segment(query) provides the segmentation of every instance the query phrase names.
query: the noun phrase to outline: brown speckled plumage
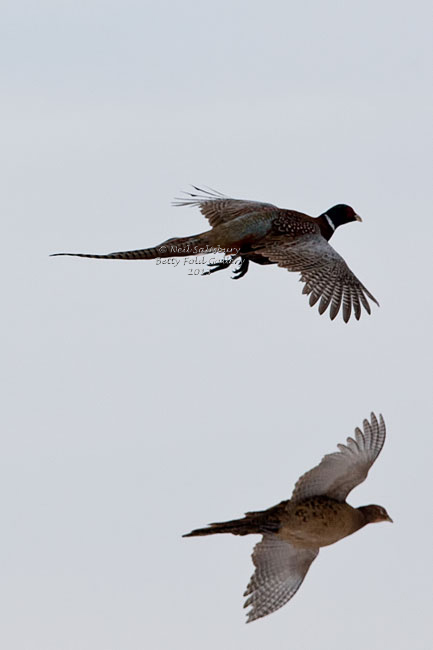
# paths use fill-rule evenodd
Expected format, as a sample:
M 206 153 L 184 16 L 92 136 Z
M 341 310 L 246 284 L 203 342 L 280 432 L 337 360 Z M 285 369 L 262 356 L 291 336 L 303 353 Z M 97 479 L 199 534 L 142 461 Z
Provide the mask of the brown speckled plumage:
M 348 438 L 345 445 L 339 444 L 339 451 L 326 455 L 318 465 L 297 480 L 291 499 L 263 511 L 249 512 L 241 519 L 211 524 L 207 527 L 194 530 L 185 537 L 210 535 L 220 533 L 230 533 L 235 535 L 262 534 L 263 538 L 255 547 L 252 555 L 255 571 L 244 594 L 247 598 L 244 607 L 252 606 L 248 614 L 248 622 L 267 615 L 285 604 L 297 591 L 320 548 L 334 543 L 355 532 L 369 523 L 392 520 L 382 506 L 371 505 L 355 508 L 346 503 L 345 499 L 350 491 L 365 479 L 370 468 L 379 454 L 384 443 L 386 431 L 382 415 L 378 420 L 372 412 L 371 421 L 363 420 L 363 431 L 356 427 L 354 438 Z

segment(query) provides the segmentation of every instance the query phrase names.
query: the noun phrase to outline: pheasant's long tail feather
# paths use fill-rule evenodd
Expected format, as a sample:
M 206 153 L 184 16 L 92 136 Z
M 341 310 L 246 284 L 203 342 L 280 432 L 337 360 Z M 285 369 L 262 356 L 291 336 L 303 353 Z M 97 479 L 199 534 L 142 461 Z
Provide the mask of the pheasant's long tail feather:
M 96 254 L 74 253 L 55 253 L 50 256 L 71 256 L 95 259 L 121 259 L 126 260 L 149 259 L 154 259 L 161 256 L 158 252 L 158 248 L 148 248 L 139 250 L 115 252 L 108 254 Z
M 264 511 L 247 512 L 244 518 L 229 521 L 210 524 L 208 527 L 196 529 L 182 537 L 203 536 L 221 533 L 230 533 L 236 535 L 257 534 L 276 533 L 280 529 L 281 523 L 281 518 L 285 511 L 286 507 L 289 502 L 286 500 Z
M 230 533 L 236 535 L 244 535 L 258 532 L 252 524 L 248 517 L 240 519 L 224 522 L 210 524 L 208 527 L 196 529 L 187 534 L 182 537 L 203 536 L 221 533 Z
M 201 234 L 187 237 L 173 238 L 166 241 L 155 247 L 148 248 L 129 251 L 123 251 L 106 254 L 65 253 L 56 253 L 51 256 L 72 256 L 96 259 L 116 259 L 129 260 L 150 259 L 174 257 L 182 257 L 192 255 L 205 254 L 210 244 L 207 237 L 208 233 Z

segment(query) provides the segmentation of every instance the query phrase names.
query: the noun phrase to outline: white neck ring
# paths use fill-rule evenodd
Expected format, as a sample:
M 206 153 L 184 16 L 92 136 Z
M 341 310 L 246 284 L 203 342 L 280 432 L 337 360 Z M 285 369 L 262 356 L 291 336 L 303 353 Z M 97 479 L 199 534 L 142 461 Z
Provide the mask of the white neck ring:
M 329 216 L 325 213 L 324 216 L 329 224 L 333 231 L 335 231 L 335 226 Z

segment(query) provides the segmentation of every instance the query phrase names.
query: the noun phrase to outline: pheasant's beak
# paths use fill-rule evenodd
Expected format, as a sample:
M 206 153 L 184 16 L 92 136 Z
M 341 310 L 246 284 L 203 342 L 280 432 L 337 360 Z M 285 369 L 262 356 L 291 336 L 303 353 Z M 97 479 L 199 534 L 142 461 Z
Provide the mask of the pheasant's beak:
M 362 218 L 357 214 L 355 214 L 355 217 L 356 221 L 362 222 Z
M 392 523 L 394 523 L 392 519 L 388 514 L 386 520 L 387 521 L 388 521 Z

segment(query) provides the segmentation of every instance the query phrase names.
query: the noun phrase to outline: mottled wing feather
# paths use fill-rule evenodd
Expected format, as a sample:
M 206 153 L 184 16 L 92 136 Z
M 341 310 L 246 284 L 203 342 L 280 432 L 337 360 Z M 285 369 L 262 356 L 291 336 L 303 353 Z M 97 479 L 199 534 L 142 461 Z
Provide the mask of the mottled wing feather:
M 343 318 L 346 323 L 349 319 L 353 310 L 356 320 L 361 317 L 361 304 L 367 312 L 371 313 L 370 305 L 366 297 L 378 304 L 375 298 L 358 279 L 350 269 L 344 260 L 320 234 L 308 234 L 301 237 L 296 237 L 289 239 L 282 237 L 277 237 L 270 243 L 259 249 L 260 253 L 271 261 L 288 270 L 301 273 L 301 281 L 305 283 L 303 293 L 311 296 L 309 300 L 311 307 L 320 300 L 319 310 L 321 314 L 330 306 L 330 318 L 334 319 L 342 307 Z
M 325 495 L 339 501 L 344 501 L 351 490 L 366 479 L 369 470 L 381 451 L 385 440 L 386 428 L 381 414 L 378 421 L 374 413 L 371 413 L 371 423 L 366 418 L 363 422 L 363 432 L 359 428 L 355 428 L 355 438 L 347 437 L 347 444 L 338 444 L 339 451 L 324 456 L 320 464 L 302 476 L 296 484 L 292 496 L 292 502 L 299 502 L 313 496 Z
M 239 199 L 233 199 L 213 190 L 208 189 L 204 190 L 193 186 L 195 192 L 191 193 L 187 192 L 187 198 L 183 199 L 181 198 L 174 200 L 174 205 L 179 206 L 198 206 L 203 215 L 207 218 L 211 227 L 215 227 L 221 224 L 232 220 L 244 215 L 252 213 L 274 211 L 277 209 L 273 204 Z
M 247 598 L 244 607 L 252 606 L 248 614 L 247 623 L 267 615 L 280 608 L 291 599 L 301 585 L 312 562 L 318 554 L 319 549 L 308 549 L 296 548 L 289 543 L 280 539 L 275 534 L 266 534 L 260 542 L 255 546 L 252 556 L 253 562 L 256 568 L 244 594 Z

